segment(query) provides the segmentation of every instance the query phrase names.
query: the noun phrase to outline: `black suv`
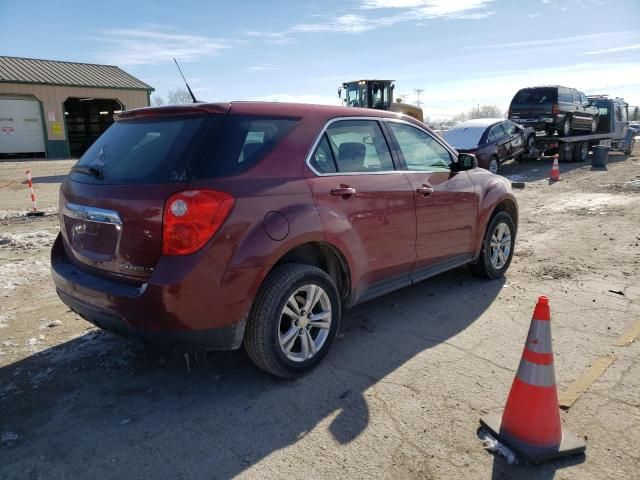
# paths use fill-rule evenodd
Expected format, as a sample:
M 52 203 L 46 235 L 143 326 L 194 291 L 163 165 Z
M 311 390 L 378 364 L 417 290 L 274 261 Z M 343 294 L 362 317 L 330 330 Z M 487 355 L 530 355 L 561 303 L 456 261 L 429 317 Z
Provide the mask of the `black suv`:
M 511 102 L 509 110 L 509 119 L 519 124 L 532 127 L 536 130 L 543 130 L 550 134 L 557 130 L 559 136 L 568 136 L 575 130 L 585 131 L 595 133 L 598 125 L 598 108 L 592 104 L 583 93 L 575 89 L 558 86 L 542 86 L 520 89 Z

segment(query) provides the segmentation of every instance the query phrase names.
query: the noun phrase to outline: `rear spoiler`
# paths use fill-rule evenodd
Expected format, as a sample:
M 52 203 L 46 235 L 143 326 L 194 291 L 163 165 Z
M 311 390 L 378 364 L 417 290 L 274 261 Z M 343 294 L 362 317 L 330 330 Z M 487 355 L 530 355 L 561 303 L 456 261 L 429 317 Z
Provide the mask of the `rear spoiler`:
M 119 121 L 143 118 L 175 116 L 182 116 L 210 114 L 226 114 L 231 107 L 231 103 L 203 103 L 201 104 L 190 104 L 155 107 L 150 107 L 128 110 L 114 115 L 114 120 Z

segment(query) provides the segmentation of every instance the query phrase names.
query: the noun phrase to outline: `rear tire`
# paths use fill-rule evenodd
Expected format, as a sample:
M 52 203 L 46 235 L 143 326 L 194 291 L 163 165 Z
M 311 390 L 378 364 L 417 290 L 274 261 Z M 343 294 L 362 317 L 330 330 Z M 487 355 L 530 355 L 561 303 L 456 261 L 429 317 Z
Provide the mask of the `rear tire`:
M 584 141 L 574 146 L 573 157 L 573 162 L 583 162 L 587 160 L 589 150 L 589 146 L 588 142 Z
M 568 136 L 570 135 L 572 131 L 571 122 L 571 117 L 567 115 L 565 115 L 561 126 L 558 130 L 558 135 L 564 137 Z
M 596 133 L 598 125 L 598 119 L 594 117 L 592 120 L 590 130 L 592 134 L 595 133 Z
M 497 156 L 492 156 L 489 163 L 487 170 L 494 174 L 498 174 L 499 166 L 499 160 Z
M 278 377 L 289 378 L 296 378 L 310 371 L 324 358 L 335 339 L 339 327 L 341 315 L 341 306 L 337 289 L 332 278 L 321 269 L 309 265 L 292 263 L 275 267 L 265 280 L 254 301 L 245 331 L 244 344 L 247 354 L 256 365 L 263 370 Z M 315 303 L 311 304 L 316 297 Z
M 535 135 L 530 135 L 527 139 L 525 149 L 525 153 L 529 154 L 533 151 L 535 143 Z
M 503 276 L 510 264 L 513 256 L 516 234 L 516 228 L 510 215 L 507 212 L 503 211 L 496 214 L 491 220 L 486 229 L 480 254 L 476 263 L 469 265 L 471 272 L 476 276 L 492 279 L 497 279 Z M 508 230 L 508 239 L 506 235 Z

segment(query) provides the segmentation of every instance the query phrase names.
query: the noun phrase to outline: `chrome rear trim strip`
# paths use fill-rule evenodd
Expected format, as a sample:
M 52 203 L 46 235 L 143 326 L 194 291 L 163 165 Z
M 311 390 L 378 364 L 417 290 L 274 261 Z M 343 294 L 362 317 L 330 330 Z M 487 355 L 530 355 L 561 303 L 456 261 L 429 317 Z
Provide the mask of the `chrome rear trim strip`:
M 69 217 L 91 222 L 110 224 L 118 225 L 122 225 L 121 218 L 117 212 L 110 210 L 86 206 L 70 203 L 65 203 L 63 210 L 63 214 Z

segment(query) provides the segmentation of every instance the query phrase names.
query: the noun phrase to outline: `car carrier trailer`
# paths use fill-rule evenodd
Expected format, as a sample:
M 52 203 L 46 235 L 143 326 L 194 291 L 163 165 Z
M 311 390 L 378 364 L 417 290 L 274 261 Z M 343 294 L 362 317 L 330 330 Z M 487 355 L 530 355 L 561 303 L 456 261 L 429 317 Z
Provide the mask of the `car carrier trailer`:
M 589 152 L 592 147 L 596 145 L 603 145 L 611 147 L 612 134 L 597 134 L 574 135 L 563 137 L 552 135 L 536 135 L 533 144 L 529 150 L 525 155 L 525 158 L 536 159 L 552 156 L 558 154 L 559 161 L 564 162 L 581 162 L 586 161 Z
M 621 98 L 610 98 L 606 95 L 593 95 L 588 97 L 591 103 L 599 109 L 599 118 L 596 133 L 570 135 L 566 136 L 549 135 L 544 132 L 532 133 L 527 140 L 528 147 L 524 157 L 537 159 L 558 154 L 560 161 L 570 162 L 572 161 L 581 162 L 586 160 L 590 149 L 596 145 L 603 145 L 615 150 L 621 151 L 627 155 L 631 153 L 634 145 L 634 131 L 629 128 L 628 113 L 628 104 Z

